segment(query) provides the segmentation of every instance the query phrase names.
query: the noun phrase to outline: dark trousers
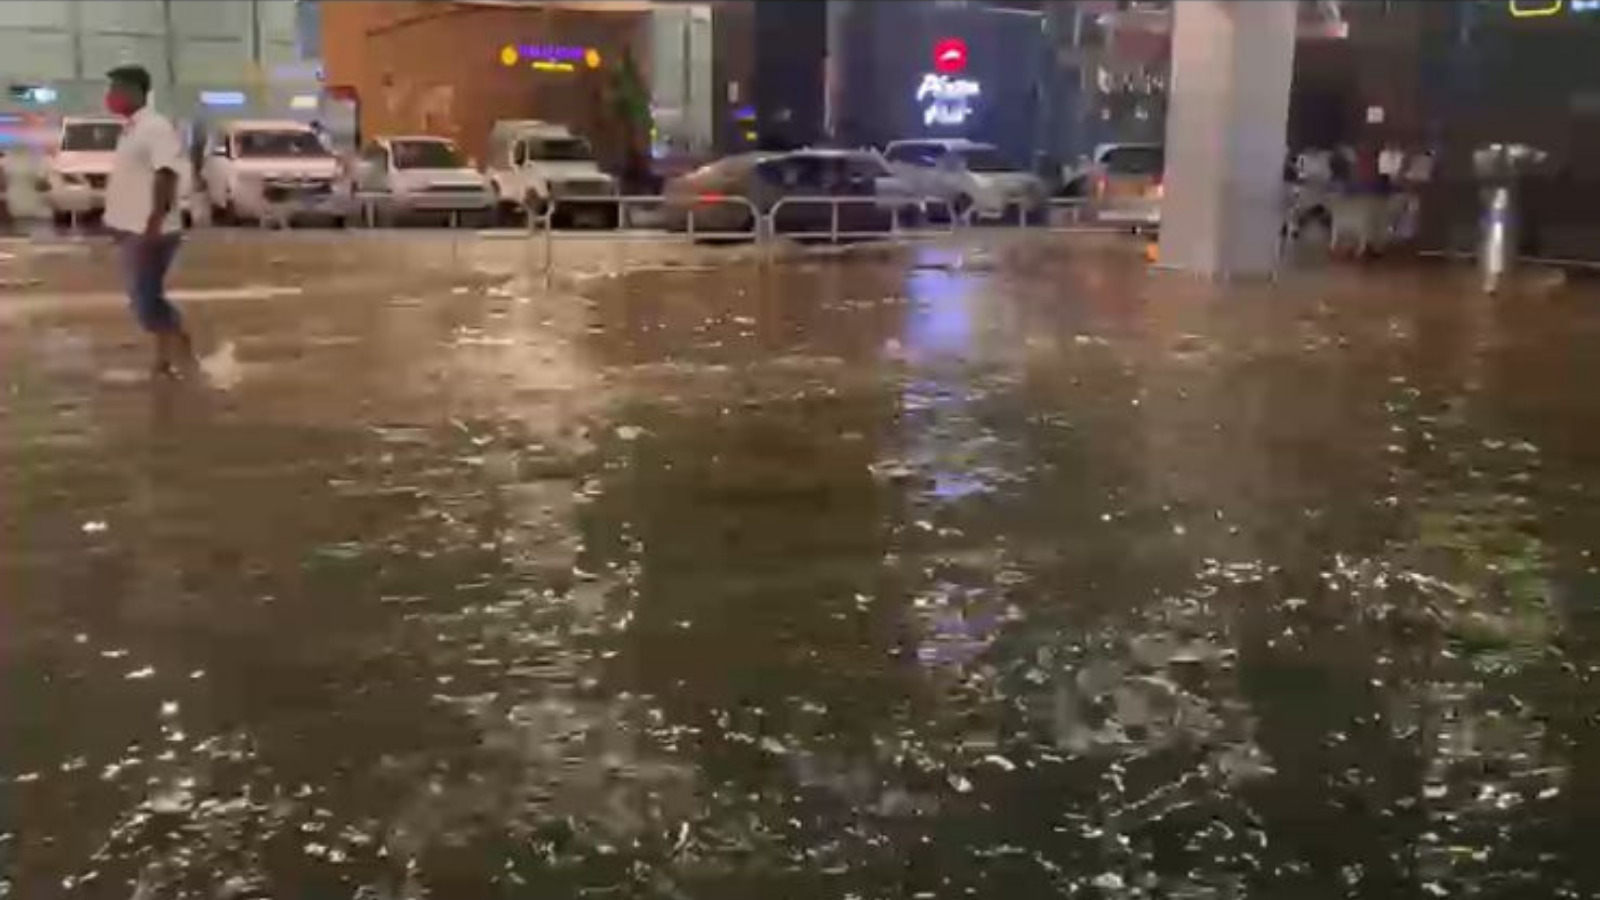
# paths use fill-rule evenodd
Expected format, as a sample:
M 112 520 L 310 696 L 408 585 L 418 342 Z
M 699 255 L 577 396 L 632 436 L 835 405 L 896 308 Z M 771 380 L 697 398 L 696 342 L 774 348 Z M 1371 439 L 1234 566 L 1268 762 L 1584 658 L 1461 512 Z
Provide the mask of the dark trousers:
M 143 328 L 152 332 L 166 332 L 178 330 L 181 325 L 181 317 L 166 295 L 165 282 L 167 274 L 180 246 L 182 235 L 177 233 L 163 235 L 154 242 L 132 235 L 122 237 L 119 247 L 126 290 L 135 316 Z

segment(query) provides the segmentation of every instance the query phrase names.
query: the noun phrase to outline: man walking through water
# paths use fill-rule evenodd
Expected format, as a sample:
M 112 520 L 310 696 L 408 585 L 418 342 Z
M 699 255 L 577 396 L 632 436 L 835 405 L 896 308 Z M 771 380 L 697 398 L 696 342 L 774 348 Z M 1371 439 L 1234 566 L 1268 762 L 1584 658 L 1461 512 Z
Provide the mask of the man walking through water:
M 116 236 L 127 291 L 136 319 L 155 339 L 154 375 L 172 377 L 196 368 L 192 345 L 178 312 L 165 295 L 165 280 L 182 238 L 181 211 L 178 204 L 179 171 L 184 161 L 182 142 L 170 121 L 148 106 L 152 78 L 143 67 L 128 64 L 108 72 L 107 110 L 126 121 L 116 148 L 107 191 L 104 223 Z

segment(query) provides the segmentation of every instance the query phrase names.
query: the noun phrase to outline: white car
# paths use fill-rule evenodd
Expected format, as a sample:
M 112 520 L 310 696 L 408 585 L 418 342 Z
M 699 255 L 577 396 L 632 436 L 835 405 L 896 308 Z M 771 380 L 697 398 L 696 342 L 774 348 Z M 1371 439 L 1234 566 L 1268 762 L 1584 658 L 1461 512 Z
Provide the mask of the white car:
M 115 148 L 125 125 L 121 118 L 107 117 L 67 117 L 63 121 L 54 146 L 50 151 L 40 189 L 56 223 L 65 225 L 74 218 L 104 212 L 105 190 L 112 166 Z
M 920 194 L 943 201 L 955 215 L 986 219 L 1002 218 L 1020 213 L 1032 216 L 1042 212 L 1047 203 L 1047 191 L 1042 179 L 1009 163 L 993 145 L 963 138 L 901 140 L 890 143 L 883 154 L 894 173 Z
M 292 121 L 242 120 L 223 124 L 209 136 L 203 164 L 203 180 L 214 223 L 245 219 L 319 217 L 341 225 L 352 210 L 351 186 L 341 163 L 308 124 Z
M 617 180 L 600 169 L 588 142 L 561 125 L 535 120 L 498 121 L 491 134 L 488 169 L 497 210 L 502 216 L 543 215 L 554 200 L 556 216 L 578 220 L 589 219 L 614 224 L 618 217 L 617 205 L 612 199 L 618 194 Z
M 492 210 L 495 197 L 488 178 L 467 163 L 449 140 L 437 137 L 419 136 L 379 137 L 362 150 L 356 171 L 355 186 L 363 209 L 369 212 L 372 220 L 388 220 L 400 216 L 419 213 L 482 214 Z
M 124 120 L 109 116 L 65 117 L 38 183 L 38 188 L 56 223 L 65 226 L 77 218 L 99 215 L 104 211 L 105 193 L 113 163 L 116 145 L 124 129 Z M 193 169 L 185 160 L 179 170 L 178 196 L 187 222 L 193 219 L 185 203 L 194 187 Z
M 1162 145 L 1149 143 L 1107 143 L 1096 147 L 1087 165 L 1064 179 L 1067 195 L 1084 198 L 1096 221 L 1144 230 L 1160 226 L 1161 202 L 1164 196 L 1164 149 Z

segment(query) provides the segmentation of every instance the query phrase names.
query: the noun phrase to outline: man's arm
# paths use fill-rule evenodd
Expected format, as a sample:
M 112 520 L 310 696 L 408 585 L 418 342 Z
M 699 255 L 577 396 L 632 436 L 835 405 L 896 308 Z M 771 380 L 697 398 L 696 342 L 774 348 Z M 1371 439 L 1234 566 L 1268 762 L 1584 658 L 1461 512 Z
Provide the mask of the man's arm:
M 167 127 L 152 128 L 147 147 L 148 158 L 153 171 L 151 205 L 151 211 L 145 227 L 145 236 L 152 239 L 161 236 L 164 220 L 176 206 L 179 182 L 178 167 L 183 163 L 181 143 L 174 129 Z
M 152 237 L 160 236 L 164 221 L 175 205 L 177 192 L 178 176 L 172 169 L 165 168 L 155 171 L 152 186 L 151 213 L 146 225 L 146 235 Z

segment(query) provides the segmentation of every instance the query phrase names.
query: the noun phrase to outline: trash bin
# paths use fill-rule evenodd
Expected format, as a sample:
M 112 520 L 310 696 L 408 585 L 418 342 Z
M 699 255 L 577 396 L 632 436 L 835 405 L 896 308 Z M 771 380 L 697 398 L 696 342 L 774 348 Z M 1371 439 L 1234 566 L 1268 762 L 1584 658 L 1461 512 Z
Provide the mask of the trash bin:
M 1523 144 L 1494 143 L 1479 148 L 1473 152 L 1474 172 L 1481 185 L 1482 208 L 1480 218 L 1478 253 L 1482 289 L 1486 293 L 1494 293 L 1512 277 L 1515 269 L 1520 239 L 1519 229 L 1520 221 L 1519 199 L 1521 178 L 1545 160 L 1546 154 L 1542 150 Z

